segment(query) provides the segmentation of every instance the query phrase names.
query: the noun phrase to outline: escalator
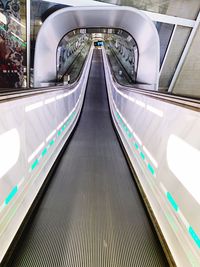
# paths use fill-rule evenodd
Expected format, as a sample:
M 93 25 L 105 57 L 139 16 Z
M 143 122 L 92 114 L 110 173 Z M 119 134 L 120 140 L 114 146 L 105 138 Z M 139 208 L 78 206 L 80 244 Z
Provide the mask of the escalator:
M 111 122 L 108 104 L 103 66 L 101 50 L 95 48 L 87 88 L 85 101 L 80 120 L 72 138 L 64 153 L 36 213 L 22 237 L 21 241 L 12 257 L 11 266 L 29 267 L 42 266 L 54 267 L 63 266 L 95 267 L 108 266 L 119 267 L 134 266 L 163 267 L 168 266 L 167 261 L 135 184 Z

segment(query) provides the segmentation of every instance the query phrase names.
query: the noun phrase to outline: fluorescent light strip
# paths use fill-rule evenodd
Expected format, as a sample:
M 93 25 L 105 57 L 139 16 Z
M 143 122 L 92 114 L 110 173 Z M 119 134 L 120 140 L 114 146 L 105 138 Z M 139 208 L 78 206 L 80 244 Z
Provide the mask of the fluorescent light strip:
M 33 153 L 29 156 L 28 161 L 29 162 L 31 162 L 34 158 L 44 146 L 45 145 L 44 141 L 43 143 L 41 143 Z
M 46 147 L 45 147 L 41 153 L 41 157 L 44 157 L 47 153 L 48 151 Z
M 198 247 L 199 249 L 200 247 L 200 238 L 199 237 L 191 226 L 190 225 L 188 231 L 195 242 Z
M 45 103 L 46 105 L 51 103 L 55 101 L 55 97 L 51 97 L 53 98 L 50 98 L 46 100 L 45 99 Z
M 181 220 L 187 229 L 189 228 L 189 224 L 186 219 L 182 213 L 180 209 L 178 209 L 178 214 Z M 168 192 L 164 185 L 160 182 L 160 186 L 165 195 L 166 197 Z
M 56 100 L 60 100 L 60 99 L 64 98 L 64 94 L 62 94 L 57 96 L 56 95 Z
M 42 101 L 35 103 L 25 107 L 25 112 L 28 112 L 36 109 L 43 106 L 43 101 Z
M 158 164 L 156 160 L 155 160 L 151 154 L 143 144 L 143 149 L 144 151 L 152 162 L 156 168 L 158 168 Z
M 73 93 L 74 92 L 67 92 L 69 93 L 64 93 L 64 96 L 62 97 L 67 97 Z
M 10 17 L 10 18 L 24 28 L 25 28 L 25 25 L 24 25 L 17 20 L 11 16 Z
M 66 93 L 64 93 L 64 97 L 66 97 L 72 94 L 76 91 L 78 87 L 76 87 L 76 88 Z
M 36 159 L 31 166 L 31 171 L 32 171 L 36 168 L 39 163 L 39 161 L 40 160 Z
M 5 207 L 5 201 L 0 207 L 0 214 L 2 212 Z
M 155 114 L 156 115 L 160 116 L 158 117 L 163 117 L 163 111 L 160 110 L 150 105 L 145 105 L 145 103 L 139 100 L 135 100 L 135 98 L 129 96 L 123 93 L 118 89 L 116 89 L 118 88 L 114 86 L 115 89 L 118 94 L 120 94 L 120 95 L 134 103 L 135 103 L 140 106 L 144 108 L 146 107 L 147 110 Z
M 123 93 L 116 88 L 115 89 L 117 92 L 118 93 L 125 98 L 129 100 L 134 103 L 135 101 L 135 99 L 134 98 L 127 95 Z
M 179 210 L 179 208 L 176 202 L 173 197 L 167 190 L 164 185 L 160 182 L 160 186 L 168 200 L 176 212 L 180 211 Z
M 5 203 L 6 205 L 10 203 L 9 202 L 13 199 L 16 194 L 18 190 L 18 186 L 15 186 L 11 191 L 5 200 Z
M 138 136 L 135 132 L 134 130 L 133 135 L 134 137 L 141 146 L 142 146 L 142 142 Z
M 25 179 L 25 177 L 23 177 L 18 184 L 18 188 L 20 188 L 23 183 Z
M 12 36 L 13 35 L 20 40 L 20 41 L 25 42 L 24 40 L 17 35 L 11 31 Z
M 113 105 L 114 103 L 115 108 L 119 114 L 126 125 L 128 129 L 132 134 L 133 132 L 133 131 L 131 127 L 123 116 L 118 109 L 114 100 L 115 99 L 111 99 L 113 100 Z
M 123 97 L 128 99 L 129 100 L 133 102 L 135 102 L 135 99 L 134 98 L 127 95 L 122 92 L 115 86 L 114 87 L 115 89 L 117 93 L 118 93 L 123 96 Z
M 163 117 L 163 111 L 159 110 L 156 108 L 152 106 L 148 105 L 146 107 L 147 110 L 159 116 L 159 117 Z
M 187 229 L 189 228 L 189 224 L 180 210 L 179 208 L 178 213 L 179 215 L 181 220 Z
M 155 175 L 155 171 L 151 164 L 149 163 L 147 163 L 147 167 L 149 171 L 150 171 L 153 176 Z
M 160 182 L 160 186 L 166 196 L 167 193 L 167 190 L 164 185 Z
M 145 108 L 145 103 L 139 100 L 136 100 L 136 104 L 143 108 Z
M 58 130 L 62 127 L 63 123 L 63 121 L 58 125 L 57 130 Z
M 46 143 L 47 142 L 56 134 L 56 130 L 53 130 L 46 139 Z

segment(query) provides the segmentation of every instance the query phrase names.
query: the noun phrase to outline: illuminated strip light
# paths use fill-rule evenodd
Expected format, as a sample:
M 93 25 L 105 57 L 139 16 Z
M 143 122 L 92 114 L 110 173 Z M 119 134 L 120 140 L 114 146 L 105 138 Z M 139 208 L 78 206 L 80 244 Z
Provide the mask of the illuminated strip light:
M 62 94 L 57 96 L 56 95 L 56 100 L 60 100 L 60 99 L 64 98 L 64 94 Z
M 115 108 L 119 114 L 126 125 L 129 131 L 132 133 L 133 131 L 131 127 L 123 116 L 118 109 L 114 100 L 113 98 L 113 101 Z
M 199 249 L 200 247 L 200 238 L 194 230 L 189 224 L 180 210 L 177 204 L 172 196 L 166 189 L 162 183 L 160 181 L 160 186 L 167 197 L 174 210 L 177 212 L 181 220 L 185 226 L 193 240 L 196 244 L 198 247 Z
M 41 159 L 47 154 L 49 148 L 53 145 L 55 144 L 56 138 L 53 138 L 49 143 L 47 147 L 45 147 L 41 153 L 41 155 L 36 159 L 35 160 L 32 164 L 29 170 L 29 172 L 33 171 L 38 165 L 39 164 Z M 60 129 L 62 127 L 62 129 L 58 131 L 61 135 L 61 131 L 64 131 L 66 129 L 66 125 L 65 124 L 63 129 L 62 125 L 65 123 L 69 118 L 71 123 L 71 118 L 72 120 L 75 114 L 75 110 L 77 106 L 78 105 L 81 98 L 81 95 L 80 95 L 77 102 L 76 102 L 75 106 L 71 111 L 67 117 L 63 120 L 57 128 L 58 129 Z M 56 132 L 56 130 L 54 130 L 46 139 L 46 141 L 47 143 Z M 44 144 L 44 143 L 45 142 L 41 143 Z M 33 155 L 32 153 L 31 157 Z M 38 148 L 39 149 L 40 145 Z M 42 146 L 41 149 L 43 148 Z M 36 150 L 35 153 L 37 150 L 36 148 Z
M 28 163 L 30 163 L 35 157 L 39 152 L 41 149 L 42 151 L 43 146 L 44 148 L 45 143 L 44 142 L 40 144 L 37 148 L 28 158 Z
M 37 166 L 39 164 L 39 160 L 37 159 L 36 159 L 31 166 L 31 170 L 33 171 Z
M 45 104 L 47 105 L 54 102 L 55 101 L 55 97 L 51 97 L 53 98 L 48 98 L 50 99 L 45 100 Z
M 5 207 L 5 203 L 4 201 L 3 205 L 0 206 L 0 214 L 2 212 Z
M 45 147 L 42 152 L 41 155 L 41 157 L 44 157 L 47 153 L 48 151 L 46 147 Z
M 152 106 L 148 105 L 146 105 L 146 109 L 151 112 L 159 116 L 159 117 L 163 117 L 163 111 L 160 110 Z
M 141 146 L 142 146 L 142 142 L 138 136 L 135 132 L 134 130 L 133 135 L 134 137 Z
M 151 154 L 143 144 L 143 149 L 144 151 L 147 155 L 156 168 L 158 168 L 158 163 L 157 162 Z
M 10 202 L 14 197 L 25 180 L 25 177 L 23 177 L 20 181 L 17 186 L 15 186 L 5 200 L 3 204 L 3 205 L 0 206 L 0 214 L 6 206 L 6 205 L 10 203 Z M 39 162 L 40 159 L 46 155 L 48 151 L 47 147 L 45 147 L 41 153 L 41 154 L 38 159 L 35 160 L 31 166 L 31 170 L 33 170 L 38 166 Z M 72 120 L 75 114 L 74 110 L 76 107 L 81 97 L 80 95 L 79 98 L 75 106 L 68 116 L 68 119 L 69 117 L 71 122 L 71 118 Z M 55 142 L 55 138 L 51 140 L 49 144 L 50 144 L 51 147 Z M 52 133 L 57 131 L 54 130 Z M 61 129 L 64 130 L 66 129 Z
M 21 186 L 23 183 L 25 179 L 25 177 L 23 177 L 20 181 L 17 186 L 14 187 L 6 198 L 3 203 L 4 204 L 0 206 L 0 214 L 6 206 L 13 198 L 18 191 Z
M 120 94 L 120 95 L 134 103 L 135 103 L 140 106 L 144 108 L 146 107 L 147 110 L 155 114 L 156 115 L 160 116 L 158 117 L 163 117 L 163 111 L 160 110 L 150 105 L 146 105 L 144 102 L 137 100 L 135 100 L 135 98 L 129 96 L 123 93 L 118 89 L 116 88 L 118 87 L 114 86 L 115 89 L 118 94 Z
M 135 99 L 134 98 L 127 95 L 123 93 L 116 88 L 115 89 L 118 93 L 119 94 L 125 98 L 129 100 L 134 103 L 135 103 Z
M 165 195 L 166 197 L 167 195 L 168 200 L 177 213 L 178 213 L 181 220 L 188 230 L 189 224 L 182 213 L 178 206 L 178 205 L 172 196 L 167 190 L 164 185 L 160 182 L 160 186 Z
M 1 22 L 6 25 L 7 23 L 7 19 L 5 15 L 1 12 L 0 13 L 0 22 Z
M 190 225 L 188 231 L 191 236 L 195 242 L 199 249 L 200 247 L 200 238 L 199 237 L 191 226 Z
M 66 97 L 72 94 L 76 91 L 78 87 L 74 89 L 69 92 L 65 93 L 64 92 L 64 97 Z
M 8 205 L 11 200 L 13 199 L 16 194 L 18 190 L 18 186 L 15 186 L 11 191 L 5 200 L 5 205 Z
M 54 145 L 55 141 L 55 139 L 52 139 L 49 143 L 50 146 Z
M 10 18 L 24 28 L 25 28 L 25 25 L 24 25 L 17 20 L 11 16 L 10 17 Z
M 17 38 L 24 43 L 25 41 L 17 35 L 11 31 L 11 34 L 15 36 Z
M 172 195 L 168 192 L 167 192 L 166 196 L 167 194 L 167 198 L 170 203 L 176 212 L 177 212 L 179 208 L 177 204 Z
M 56 96 L 56 100 L 59 100 L 63 98 L 67 97 L 75 92 L 78 88 L 77 86 L 76 88 L 70 91 L 60 95 Z
M 63 121 L 58 125 L 57 130 L 59 130 L 61 128 L 64 123 Z
M 19 189 L 25 180 L 25 177 L 23 177 L 18 184 L 18 189 Z
M 34 110 L 43 106 L 43 101 L 42 101 L 35 103 L 25 107 L 25 112 L 28 112 Z
M 56 134 L 56 130 L 53 130 L 46 139 L 46 143 L 47 142 Z
M 146 164 L 148 169 L 155 178 L 156 176 L 156 175 L 155 171 L 153 167 L 150 163 L 145 160 L 145 156 L 141 150 L 140 151 L 139 147 L 137 143 L 134 143 L 135 148 L 139 151 L 140 155 L 140 156 Z M 117 110 L 117 113 L 121 116 L 122 120 L 124 120 L 125 123 L 123 124 L 127 124 L 127 128 L 129 128 L 129 131 L 134 134 L 133 135 L 136 140 L 139 144 L 141 146 L 142 146 L 142 142 L 136 133 L 132 131 L 132 129 L 128 124 L 124 118 L 119 111 L 113 98 L 112 96 L 112 100 L 116 110 Z M 148 150 L 143 146 L 144 153 L 145 151 L 148 156 L 150 160 L 151 159 L 154 164 L 155 164 L 155 165 L 157 169 L 158 165 L 154 158 L 153 158 Z
M 139 100 L 136 100 L 136 104 L 143 108 L 145 108 L 145 103 Z
M 189 228 L 189 224 L 186 219 L 182 213 L 180 209 L 179 208 L 178 213 L 179 215 L 181 220 L 187 229 Z
M 178 205 L 171 194 L 169 193 L 171 192 L 168 192 L 164 185 L 160 182 L 160 186 L 168 200 L 175 211 L 178 212 L 179 208 Z

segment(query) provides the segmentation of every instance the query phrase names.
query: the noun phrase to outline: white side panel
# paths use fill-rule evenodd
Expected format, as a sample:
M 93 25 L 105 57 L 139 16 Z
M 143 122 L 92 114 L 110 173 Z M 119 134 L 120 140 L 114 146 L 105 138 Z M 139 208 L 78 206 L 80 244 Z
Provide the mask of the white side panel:
M 130 90 L 119 89 L 113 81 L 105 52 L 103 49 L 103 55 L 106 80 L 112 117 L 131 161 L 132 165 L 136 172 L 141 186 L 148 200 L 177 266 L 184 267 L 194 266 L 200 267 L 200 208 L 199 188 L 200 144 L 199 136 L 200 128 L 200 114 L 199 112 L 153 98 L 144 94 L 140 94 Z
M 66 141 L 73 129 L 79 116 L 83 102 L 91 63 L 93 48 L 90 51 L 85 64 L 81 78 L 73 88 L 60 89 L 50 92 L 23 97 L 16 100 L 5 102 L 0 104 L 0 145 L 1 149 L 0 154 L 1 163 L 0 172 L 0 263 L 4 256 L 32 203 L 45 180 L 47 175 Z

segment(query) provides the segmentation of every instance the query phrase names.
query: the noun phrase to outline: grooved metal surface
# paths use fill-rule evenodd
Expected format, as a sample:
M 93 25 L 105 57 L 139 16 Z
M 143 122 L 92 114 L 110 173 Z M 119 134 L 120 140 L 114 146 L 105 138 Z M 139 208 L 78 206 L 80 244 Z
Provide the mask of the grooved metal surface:
M 95 49 L 90 74 L 84 106 L 80 121 L 72 139 L 67 148 L 36 214 L 13 259 L 12 266 L 28 267 L 37 266 L 57 267 L 61 266 L 72 267 L 101 267 L 106 266 L 121 267 L 136 266 L 147 267 L 168 266 L 164 253 L 150 222 L 136 187 L 112 126 L 110 119 L 102 61 L 101 50 Z

